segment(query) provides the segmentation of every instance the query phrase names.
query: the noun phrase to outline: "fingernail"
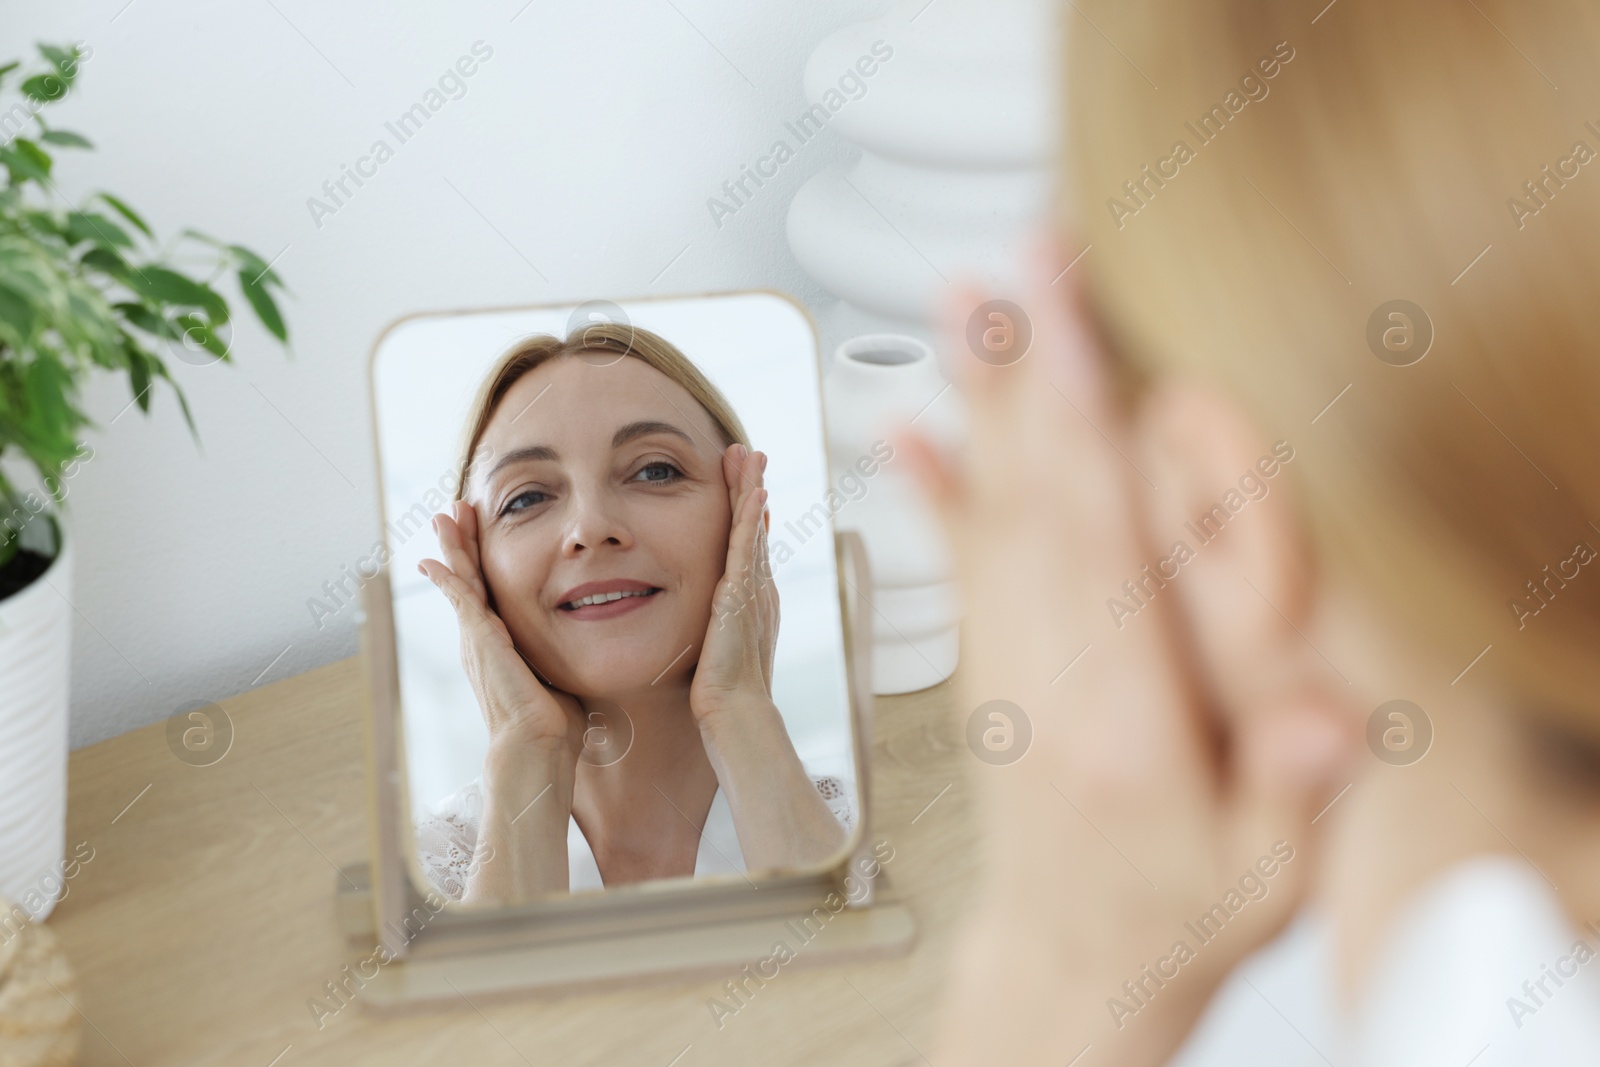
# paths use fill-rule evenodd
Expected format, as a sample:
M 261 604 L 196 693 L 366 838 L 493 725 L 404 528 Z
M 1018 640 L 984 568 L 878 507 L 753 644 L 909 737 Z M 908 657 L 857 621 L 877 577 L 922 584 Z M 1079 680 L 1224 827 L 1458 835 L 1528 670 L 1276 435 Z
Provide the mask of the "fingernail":
M 767 462 L 768 458 L 766 453 L 759 453 L 759 467 L 763 474 L 767 466 Z
M 425 577 L 428 577 L 428 573 L 424 566 L 420 562 L 417 566 L 417 571 Z

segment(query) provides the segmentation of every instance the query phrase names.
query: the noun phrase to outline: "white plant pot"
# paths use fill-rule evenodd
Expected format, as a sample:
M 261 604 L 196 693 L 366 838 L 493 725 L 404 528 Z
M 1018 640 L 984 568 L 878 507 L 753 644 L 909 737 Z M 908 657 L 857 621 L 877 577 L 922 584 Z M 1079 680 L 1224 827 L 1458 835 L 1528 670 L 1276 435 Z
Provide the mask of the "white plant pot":
M 836 529 L 859 531 L 866 547 L 873 581 L 873 676 L 875 693 L 886 694 L 913 692 L 943 682 L 956 668 L 960 610 L 953 579 L 953 563 L 941 531 L 904 463 L 896 455 L 867 480 L 866 495 L 845 504 L 835 516 Z M 928 344 L 910 336 L 886 333 L 858 335 L 838 347 L 824 384 L 830 464 L 835 485 L 897 427 L 910 423 L 946 445 L 960 435 L 958 408 Z
M 67 537 L 48 569 L 24 589 L 0 601 L 0 895 L 25 909 L 37 922 L 49 915 L 61 893 L 64 856 L 68 743 L 68 690 L 72 608 L 70 603 L 73 541 Z

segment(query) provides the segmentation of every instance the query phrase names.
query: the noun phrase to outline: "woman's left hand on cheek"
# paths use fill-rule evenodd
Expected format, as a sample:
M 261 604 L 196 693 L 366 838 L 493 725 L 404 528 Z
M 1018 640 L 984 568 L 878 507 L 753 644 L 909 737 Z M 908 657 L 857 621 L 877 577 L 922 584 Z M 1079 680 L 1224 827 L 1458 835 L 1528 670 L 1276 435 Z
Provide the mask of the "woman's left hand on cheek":
M 947 328 L 971 414 L 970 439 L 956 456 L 909 430 L 899 439 L 954 548 L 965 615 L 955 729 L 974 749 L 970 776 L 981 800 L 985 882 L 952 969 L 941 1033 L 941 1064 L 1068 1062 L 1092 1044 L 1097 1063 L 1165 1063 L 1230 969 L 1279 930 L 1305 897 L 1317 851 L 1316 815 L 1338 788 L 1330 780 L 1353 746 L 1319 677 L 1297 668 L 1309 655 L 1286 619 L 1242 634 L 1229 670 L 1237 700 L 1221 701 L 1193 660 L 1193 620 L 1184 615 L 1178 589 L 1155 593 L 1130 619 L 1109 610 L 1162 554 L 1145 518 L 1146 484 L 1133 428 L 1082 311 L 1058 255 L 1040 255 L 1026 301 L 1034 340 L 1019 359 L 967 351 L 968 318 L 1013 314 L 968 292 Z M 1206 918 L 1225 930 L 1201 941 L 1192 925 Z M 1030 745 L 1011 755 L 990 741 Z
M 691 687 L 691 707 L 698 718 L 748 699 L 770 703 L 773 658 L 779 619 L 778 599 L 767 554 L 767 536 L 764 510 L 768 495 L 762 481 L 767 457 L 735 443 L 723 453 L 723 470 L 729 493 L 731 523 L 724 574 L 714 590 L 711 615 Z

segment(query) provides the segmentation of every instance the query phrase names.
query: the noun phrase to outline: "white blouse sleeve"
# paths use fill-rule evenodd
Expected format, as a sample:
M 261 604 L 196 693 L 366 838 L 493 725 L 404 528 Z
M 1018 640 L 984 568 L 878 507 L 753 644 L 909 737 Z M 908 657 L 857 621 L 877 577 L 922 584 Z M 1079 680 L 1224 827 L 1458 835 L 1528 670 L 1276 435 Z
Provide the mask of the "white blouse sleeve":
M 482 806 L 480 781 L 475 780 L 442 801 L 416 822 L 416 845 L 422 869 L 437 892 L 452 900 L 461 900 L 474 855 Z
M 827 803 L 830 810 L 844 827 L 847 833 L 853 831 L 856 821 L 856 813 L 852 793 L 837 776 L 828 775 L 812 779 L 819 792 Z

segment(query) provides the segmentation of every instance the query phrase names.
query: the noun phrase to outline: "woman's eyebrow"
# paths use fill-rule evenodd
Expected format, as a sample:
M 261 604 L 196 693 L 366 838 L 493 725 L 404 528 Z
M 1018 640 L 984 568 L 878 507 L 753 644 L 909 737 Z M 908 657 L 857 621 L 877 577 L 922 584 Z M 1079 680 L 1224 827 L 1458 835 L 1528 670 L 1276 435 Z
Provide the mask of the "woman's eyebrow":
M 630 423 L 619 429 L 613 437 L 612 447 L 616 448 L 638 437 L 656 433 L 665 433 L 677 435 L 693 445 L 693 440 L 688 433 L 669 423 L 655 420 L 643 420 Z
M 688 433 L 669 423 L 656 420 L 641 420 L 626 424 L 613 435 L 612 447 L 616 448 L 638 437 L 656 433 L 674 434 L 693 445 L 693 440 Z M 507 465 L 529 461 L 559 461 L 559 455 L 555 449 L 545 444 L 514 449 L 502 455 L 485 476 L 486 481 Z
M 514 449 L 504 454 L 485 475 L 485 481 L 489 480 L 500 470 L 508 465 L 520 462 L 539 460 L 545 460 L 554 461 L 558 459 L 558 454 L 551 446 L 539 445 Z

